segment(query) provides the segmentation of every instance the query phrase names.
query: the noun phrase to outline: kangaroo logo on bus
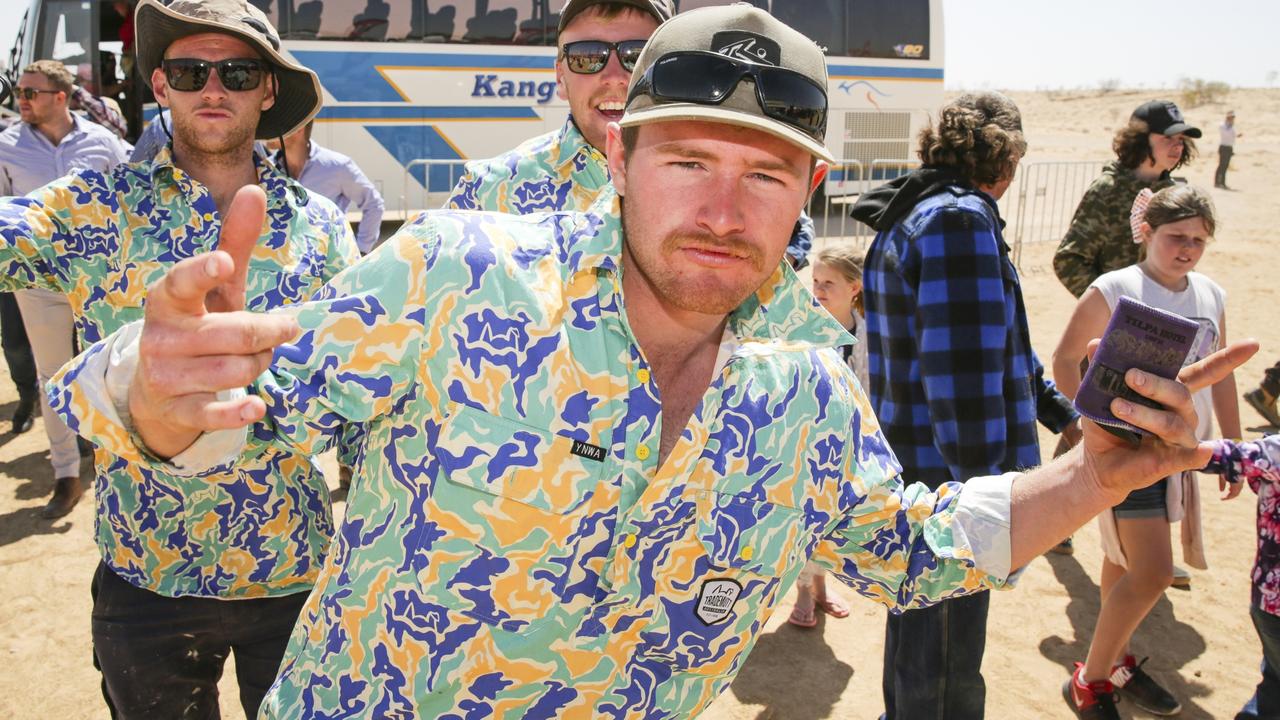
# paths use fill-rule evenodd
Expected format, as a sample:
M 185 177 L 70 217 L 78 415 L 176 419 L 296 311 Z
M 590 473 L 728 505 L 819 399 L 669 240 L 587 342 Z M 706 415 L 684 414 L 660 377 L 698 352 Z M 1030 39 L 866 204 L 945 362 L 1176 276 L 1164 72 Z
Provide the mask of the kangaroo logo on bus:
M 723 31 L 715 34 L 712 39 L 712 47 L 715 52 L 729 57 L 754 63 L 762 63 L 776 66 L 780 64 L 780 47 L 778 43 L 766 37 L 743 31 Z
M 556 81 L 546 81 L 538 82 L 531 80 L 518 80 L 502 79 L 496 74 L 475 74 L 475 81 L 471 97 L 528 98 L 535 98 L 538 104 L 548 103 L 554 95 L 556 86 Z

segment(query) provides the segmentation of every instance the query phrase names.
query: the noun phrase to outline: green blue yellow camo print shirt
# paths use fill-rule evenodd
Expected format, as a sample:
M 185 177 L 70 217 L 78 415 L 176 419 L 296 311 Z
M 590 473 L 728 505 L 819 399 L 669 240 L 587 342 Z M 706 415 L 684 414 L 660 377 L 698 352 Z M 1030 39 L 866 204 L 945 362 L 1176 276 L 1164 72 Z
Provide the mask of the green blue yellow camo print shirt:
M 296 341 L 283 347 L 257 386 L 269 413 L 247 436 L 287 438 L 305 453 L 317 452 L 345 422 L 366 423 L 367 451 L 332 551 L 294 631 L 279 676 L 263 704 L 262 717 L 495 718 L 686 718 L 699 712 L 728 685 L 772 612 L 810 555 L 863 594 L 894 608 L 907 608 L 1002 584 L 1008 573 L 1009 476 L 940 487 L 904 486 L 864 394 L 834 346 L 850 340 L 785 266 L 731 316 L 719 369 L 669 457 L 658 466 L 661 406 L 650 368 L 634 337 L 621 297 L 621 228 L 612 199 L 607 212 L 510 215 L 469 212 L 426 213 L 321 291 L 314 302 L 292 308 L 303 329 Z M 109 402 L 94 385 L 117 337 L 86 354 L 57 381 L 59 409 L 89 423 Z
M 585 139 L 569 117 L 561 129 L 532 138 L 510 151 L 491 159 L 469 162 L 465 173 L 455 185 L 446 207 L 453 209 L 498 211 L 521 215 L 536 212 L 550 212 L 566 210 L 586 211 L 598 200 L 602 192 L 612 187 L 605 156 Z
M 179 477 L 104 450 L 109 438 L 95 437 L 91 428 L 77 423 L 70 426 L 98 443 L 95 459 L 96 538 L 104 561 L 116 574 L 135 585 L 163 595 L 238 598 L 288 594 L 311 587 L 333 533 L 328 494 L 322 474 L 307 455 L 276 443 L 265 435 L 252 441 L 254 452 L 241 466 L 196 477 Z M 215 248 L 220 228 L 219 214 L 207 189 L 174 165 L 166 148 L 152 163 L 119 165 L 107 173 L 83 171 L 63 177 L 26 197 L 0 200 L 0 289 L 43 288 L 68 295 L 81 347 L 86 347 L 141 316 L 147 287 L 177 261 Z M 263 310 L 306 299 L 359 255 L 344 217 L 329 201 L 304 189 L 256 159 L 259 181 L 268 196 L 267 220 L 248 272 L 249 308 Z

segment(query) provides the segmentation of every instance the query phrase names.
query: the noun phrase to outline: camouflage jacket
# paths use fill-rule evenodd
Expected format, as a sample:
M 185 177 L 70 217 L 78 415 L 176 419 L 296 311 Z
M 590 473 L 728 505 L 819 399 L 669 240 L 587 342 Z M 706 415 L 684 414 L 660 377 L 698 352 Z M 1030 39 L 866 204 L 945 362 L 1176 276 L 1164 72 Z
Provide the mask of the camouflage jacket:
M 1131 207 L 1137 194 L 1146 187 L 1156 191 L 1175 184 L 1166 172 L 1153 182 L 1142 181 L 1131 171 L 1113 162 L 1105 167 L 1101 176 L 1093 182 L 1079 202 L 1070 225 L 1053 258 L 1054 271 L 1062 283 L 1075 297 L 1080 297 L 1093 281 L 1103 274 L 1136 263 L 1140 258 L 1141 246 L 1133 242 L 1129 220 Z

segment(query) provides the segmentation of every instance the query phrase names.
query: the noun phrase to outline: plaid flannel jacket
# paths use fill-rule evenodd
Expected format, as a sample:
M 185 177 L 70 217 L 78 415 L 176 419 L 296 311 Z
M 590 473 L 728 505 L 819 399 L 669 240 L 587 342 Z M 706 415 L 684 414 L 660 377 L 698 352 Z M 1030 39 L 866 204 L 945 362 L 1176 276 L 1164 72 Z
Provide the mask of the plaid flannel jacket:
M 903 466 L 905 479 L 936 487 L 942 483 L 1036 466 L 1041 461 L 1035 424 L 1037 418 L 1056 433 L 1076 416 L 1067 399 L 1043 376 L 1044 369 L 1032 349 L 1018 275 L 1008 255 L 997 206 L 986 194 L 955 185 L 922 200 L 906 217 L 875 237 L 867 256 L 864 276 L 872 402 L 886 435 Z

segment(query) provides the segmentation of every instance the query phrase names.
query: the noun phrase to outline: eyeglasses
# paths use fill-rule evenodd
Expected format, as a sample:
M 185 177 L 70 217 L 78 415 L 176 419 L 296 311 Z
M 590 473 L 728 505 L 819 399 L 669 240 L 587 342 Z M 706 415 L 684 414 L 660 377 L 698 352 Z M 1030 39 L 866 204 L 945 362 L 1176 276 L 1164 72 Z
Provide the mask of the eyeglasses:
M 628 106 L 636 96 L 645 95 L 661 101 L 717 105 L 723 103 L 734 91 L 743 78 L 750 77 L 754 81 L 758 105 L 766 116 L 784 122 L 820 142 L 824 142 L 828 107 L 826 90 L 812 80 L 798 72 L 789 69 L 744 62 L 717 53 L 701 51 L 682 51 L 664 55 L 648 68 L 629 93 Z
M 218 61 L 180 58 L 163 60 L 162 64 L 169 88 L 183 92 L 194 92 L 204 88 L 211 74 L 212 69 L 216 68 L 220 81 L 224 88 L 230 91 L 246 91 L 256 89 L 260 84 L 267 67 L 262 61 L 255 59 L 229 59 Z
M 27 87 L 16 87 L 14 93 L 17 97 L 27 101 L 33 101 L 41 94 L 56 94 L 63 91 L 57 90 L 45 90 Z
M 597 74 L 606 68 L 611 53 L 616 53 L 621 67 L 629 73 L 633 70 L 646 41 L 639 39 L 635 40 L 626 40 L 615 43 L 599 40 L 586 40 L 569 42 L 564 45 L 563 53 L 568 69 L 575 74 Z

